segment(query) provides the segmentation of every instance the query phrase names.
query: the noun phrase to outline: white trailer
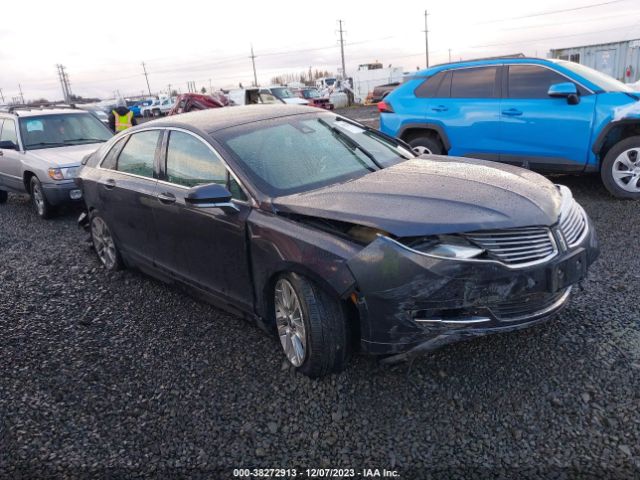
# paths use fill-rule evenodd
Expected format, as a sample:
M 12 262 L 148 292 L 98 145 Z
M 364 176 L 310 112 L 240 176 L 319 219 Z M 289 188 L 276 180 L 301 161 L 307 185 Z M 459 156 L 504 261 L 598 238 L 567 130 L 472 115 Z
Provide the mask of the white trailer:
M 367 97 L 368 94 L 372 92 L 375 87 L 378 86 L 396 82 L 402 82 L 404 69 L 401 67 L 393 67 L 383 68 L 382 64 L 377 63 L 365 64 L 360 65 L 355 73 L 352 77 L 353 81 L 353 90 L 356 103 L 363 103 Z

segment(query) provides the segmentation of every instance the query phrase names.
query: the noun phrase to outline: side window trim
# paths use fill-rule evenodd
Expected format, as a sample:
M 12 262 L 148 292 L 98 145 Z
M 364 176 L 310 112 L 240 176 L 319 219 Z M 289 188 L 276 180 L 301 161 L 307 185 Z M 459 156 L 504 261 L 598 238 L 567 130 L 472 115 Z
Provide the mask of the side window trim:
M 109 149 L 98 163 L 96 167 L 97 169 L 114 171 L 123 175 L 127 175 L 148 180 L 153 180 L 158 181 L 158 170 L 157 172 L 158 157 L 164 135 L 164 128 L 154 127 L 156 128 L 149 128 L 138 130 L 134 132 L 128 133 L 120 139 L 116 141 L 112 148 Z M 127 172 L 117 170 L 119 159 L 122 151 L 132 136 L 139 133 L 147 132 L 148 131 L 160 131 L 159 137 L 154 154 L 154 168 L 153 177 L 147 177 Z M 108 155 L 114 148 L 118 148 L 117 156 L 114 169 L 106 168 L 102 166 Z M 118 145 L 122 142 L 122 146 Z
M 175 127 L 168 127 L 165 130 L 160 161 L 160 170 L 163 174 L 157 179 L 161 183 L 188 190 L 192 188 L 167 181 L 167 154 L 171 132 L 176 131 L 191 135 L 198 140 L 203 143 L 209 148 L 214 155 L 223 165 L 227 173 L 227 181 L 226 186 L 229 190 L 229 182 L 231 177 L 237 182 L 247 200 L 244 200 L 232 198 L 232 201 L 248 204 L 254 204 L 255 201 L 246 188 L 221 155 L 212 145 L 196 133 L 186 129 Z

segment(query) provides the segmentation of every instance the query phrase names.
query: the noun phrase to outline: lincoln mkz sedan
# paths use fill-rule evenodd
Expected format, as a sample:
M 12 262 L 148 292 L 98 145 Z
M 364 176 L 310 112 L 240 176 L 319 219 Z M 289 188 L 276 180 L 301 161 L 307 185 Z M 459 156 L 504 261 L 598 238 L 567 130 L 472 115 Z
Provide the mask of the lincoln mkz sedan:
M 573 286 L 581 281 L 599 252 L 592 223 L 566 187 L 554 185 L 544 177 L 521 168 L 479 160 L 434 156 L 416 157 L 406 144 L 348 119 L 310 107 L 261 105 L 194 112 L 151 122 L 122 132 L 85 159 L 76 181 L 83 190 L 87 211 L 79 220 L 89 228 L 97 255 L 107 269 L 134 266 L 160 279 L 181 284 L 215 304 L 244 315 L 278 336 L 288 361 L 306 376 L 322 376 L 342 369 L 353 350 L 383 356 L 386 361 L 398 361 L 454 341 L 523 328 L 544 320 L 567 304 Z

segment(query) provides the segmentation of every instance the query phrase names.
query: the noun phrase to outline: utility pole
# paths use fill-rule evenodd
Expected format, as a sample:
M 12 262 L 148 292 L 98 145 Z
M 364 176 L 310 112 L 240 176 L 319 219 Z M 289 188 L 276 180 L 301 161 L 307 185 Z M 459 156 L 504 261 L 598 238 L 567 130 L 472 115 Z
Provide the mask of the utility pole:
M 211 94 L 213 93 L 212 84 L 212 80 L 210 77 L 209 82 L 209 93 Z
M 25 102 L 21 86 L 21 84 L 19 84 L 19 90 L 22 103 L 23 104 L 25 104 Z
M 168 87 L 168 95 L 171 96 L 171 85 L 169 82 Z
M 1 88 L 0 91 L 0 96 L 2 100 L 3 105 L 5 103 L 5 99 Z
M 253 70 L 254 78 L 254 86 L 258 86 L 257 76 L 256 69 L 255 61 L 256 55 L 255 57 L 254 52 L 252 44 L 251 45 L 251 55 L 250 57 L 252 61 Z
M 148 89 L 149 96 L 153 96 L 151 94 L 151 92 L 148 79 L 148 74 L 147 74 L 145 62 L 142 62 L 141 64 L 143 68 L 144 74 L 145 76 Z
M 450 64 L 451 61 L 451 48 L 449 48 L 448 51 L 448 60 Z
M 428 37 L 428 27 L 427 20 L 428 14 L 426 9 L 424 13 L 425 21 L 425 31 L 424 29 L 425 35 L 425 52 L 426 68 L 429 68 L 429 58 Z
M 63 94 L 63 98 L 65 103 L 70 103 L 70 93 L 68 85 L 68 79 L 64 70 L 65 68 L 62 64 L 56 64 Z
M 344 43 L 343 34 L 344 32 L 342 28 L 342 20 L 339 20 L 339 24 L 340 28 L 339 29 L 340 37 L 341 59 L 342 72 L 343 80 L 346 80 L 347 75 L 346 74 L 345 66 L 344 49 Z

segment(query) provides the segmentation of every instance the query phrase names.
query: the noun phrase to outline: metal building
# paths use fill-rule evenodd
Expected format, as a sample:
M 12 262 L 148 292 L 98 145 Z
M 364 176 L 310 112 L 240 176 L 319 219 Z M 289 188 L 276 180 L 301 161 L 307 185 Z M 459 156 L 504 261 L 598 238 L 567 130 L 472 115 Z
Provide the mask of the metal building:
M 640 79 L 640 39 L 625 41 L 550 50 L 549 57 L 554 58 L 572 61 L 585 65 L 607 74 L 625 83 L 632 83 Z

